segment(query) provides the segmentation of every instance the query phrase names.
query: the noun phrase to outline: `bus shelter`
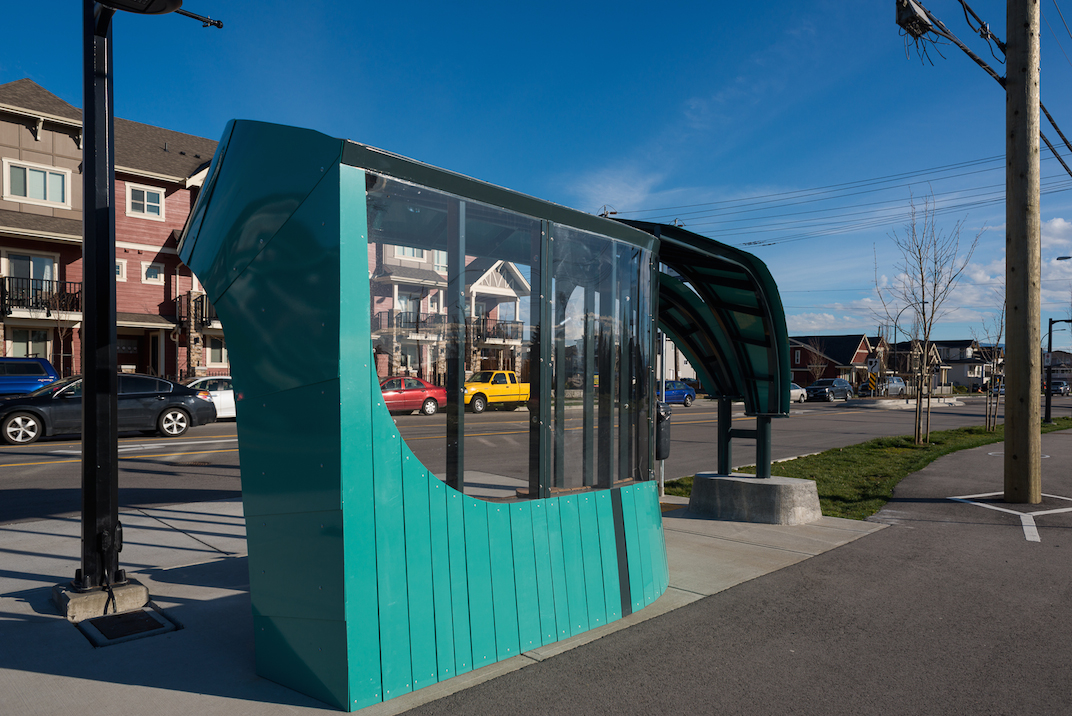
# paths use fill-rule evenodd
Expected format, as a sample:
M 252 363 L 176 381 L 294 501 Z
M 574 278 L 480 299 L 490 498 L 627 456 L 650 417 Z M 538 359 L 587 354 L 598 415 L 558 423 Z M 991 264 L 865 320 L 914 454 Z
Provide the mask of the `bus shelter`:
M 775 286 L 760 261 L 674 227 L 617 222 L 572 210 L 350 141 L 291 127 L 236 120 L 228 125 L 180 242 L 180 257 L 196 273 L 225 328 L 234 379 L 258 674 L 347 710 L 356 710 L 617 620 L 656 601 L 670 583 L 655 475 L 655 334 L 659 323 L 694 359 L 707 389 L 765 419 L 788 410 L 787 340 Z M 467 379 L 502 372 L 529 389 L 527 399 L 481 415 L 466 410 Z M 385 381 L 401 388 L 442 387 L 444 394 L 420 425 L 391 415 L 380 387 Z

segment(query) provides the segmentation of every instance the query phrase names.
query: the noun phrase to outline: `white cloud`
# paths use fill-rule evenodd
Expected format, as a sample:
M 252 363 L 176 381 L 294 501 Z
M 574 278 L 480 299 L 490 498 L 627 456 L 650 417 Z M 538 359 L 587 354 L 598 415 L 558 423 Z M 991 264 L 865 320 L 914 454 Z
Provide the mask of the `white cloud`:
M 1042 223 L 1041 228 L 1041 244 L 1043 249 L 1065 247 L 1072 246 L 1072 224 L 1059 216 Z

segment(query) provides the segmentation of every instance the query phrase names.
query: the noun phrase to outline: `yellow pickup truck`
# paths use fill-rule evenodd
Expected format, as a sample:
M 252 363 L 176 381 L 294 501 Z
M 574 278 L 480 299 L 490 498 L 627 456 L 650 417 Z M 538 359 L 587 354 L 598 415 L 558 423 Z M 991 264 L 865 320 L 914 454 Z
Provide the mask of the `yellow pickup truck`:
M 482 413 L 490 405 L 499 405 L 513 409 L 528 401 L 530 394 L 530 387 L 528 383 L 521 383 L 516 374 L 511 371 L 481 371 L 471 376 L 464 384 L 464 402 L 473 413 Z

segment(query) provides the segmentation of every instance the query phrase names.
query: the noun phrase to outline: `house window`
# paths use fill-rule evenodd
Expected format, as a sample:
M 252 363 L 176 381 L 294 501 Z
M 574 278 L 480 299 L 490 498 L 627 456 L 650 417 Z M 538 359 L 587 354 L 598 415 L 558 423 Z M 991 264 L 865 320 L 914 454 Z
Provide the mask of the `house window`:
M 117 259 L 115 263 L 115 277 L 116 281 L 126 281 L 126 259 Z
M 434 249 L 433 254 L 434 269 L 436 272 L 445 274 L 448 270 L 447 265 L 447 251 L 435 250 Z
M 19 357 L 50 358 L 48 339 L 48 334 L 47 330 L 16 329 L 12 331 L 12 338 L 11 357 Z
M 164 285 L 164 269 L 163 264 L 157 263 L 152 263 L 142 262 L 142 283 L 147 284 Z
M 127 184 L 126 215 L 160 221 L 164 221 L 164 193 L 162 189 L 141 185 Z
M 411 247 L 399 246 L 396 249 L 396 256 L 408 258 L 420 259 L 424 260 L 424 250 Z
M 226 365 L 228 361 L 227 351 L 225 343 L 222 338 L 214 337 L 206 337 L 206 346 L 209 365 Z
M 6 158 L 3 161 L 3 199 L 13 201 L 48 206 L 70 208 L 70 170 L 16 161 Z
M 799 365 L 801 362 L 801 353 L 799 349 L 795 349 L 794 354 L 794 361 L 793 361 L 795 365 Z

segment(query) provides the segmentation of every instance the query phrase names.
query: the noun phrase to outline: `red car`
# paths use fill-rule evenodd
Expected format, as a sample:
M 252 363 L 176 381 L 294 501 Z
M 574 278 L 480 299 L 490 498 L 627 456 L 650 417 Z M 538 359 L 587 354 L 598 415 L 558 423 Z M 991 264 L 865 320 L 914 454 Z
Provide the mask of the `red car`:
M 419 378 L 411 377 L 389 377 L 382 380 L 380 386 L 388 410 L 392 412 L 411 412 L 419 409 L 424 415 L 432 415 L 436 413 L 441 405 L 446 403 L 446 392 L 444 388 L 433 385 Z

